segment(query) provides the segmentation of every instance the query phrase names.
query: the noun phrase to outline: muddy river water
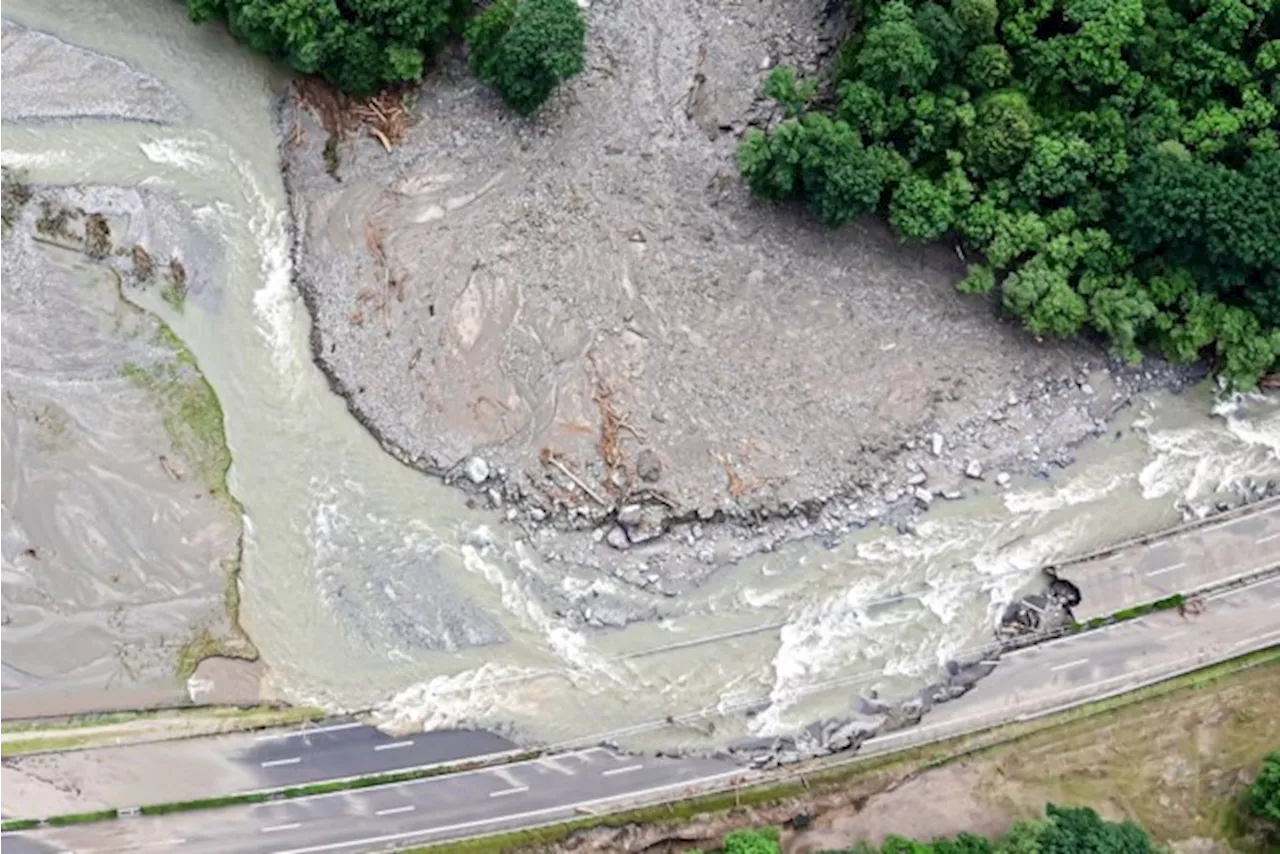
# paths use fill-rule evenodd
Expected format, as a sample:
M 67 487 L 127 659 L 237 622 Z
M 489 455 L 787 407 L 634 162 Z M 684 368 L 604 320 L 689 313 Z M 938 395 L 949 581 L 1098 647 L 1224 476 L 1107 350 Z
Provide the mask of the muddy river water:
M 1260 399 L 1215 404 L 1210 387 L 1151 397 L 1126 412 L 1104 438 L 1080 447 L 1071 468 L 961 501 L 936 503 L 911 537 L 873 526 L 838 543 L 799 543 L 722 568 L 702 587 L 667 601 L 660 619 L 609 631 L 577 627 L 539 599 L 538 589 L 608 588 L 613 580 L 551 573 L 494 513 L 466 509 L 462 494 L 394 461 L 355 420 L 310 359 L 308 315 L 291 283 L 290 241 L 271 101 L 285 81 L 213 27 L 192 27 L 180 3 L 126 0 L 106 5 L 79 0 L 9 0 L 5 16 L 85 48 L 123 59 L 167 85 L 187 106 L 189 118 L 174 126 L 112 119 L 4 126 L 3 158 L 40 182 L 141 186 L 182 199 L 217 260 L 209 293 L 195 293 L 173 325 L 220 398 L 233 464 L 229 482 L 245 513 L 241 620 L 269 668 L 269 692 L 289 700 L 352 708 L 377 707 L 384 720 L 406 727 L 470 724 L 513 725 L 529 736 L 553 741 L 618 731 L 644 743 L 649 723 L 702 710 L 718 736 L 785 729 L 846 708 L 854 691 L 894 692 L 927 677 L 958 650 L 987 641 L 998 608 L 1033 579 L 1038 564 L 1175 522 L 1182 503 L 1207 507 L 1217 489 L 1245 478 L 1280 477 L 1280 406 Z

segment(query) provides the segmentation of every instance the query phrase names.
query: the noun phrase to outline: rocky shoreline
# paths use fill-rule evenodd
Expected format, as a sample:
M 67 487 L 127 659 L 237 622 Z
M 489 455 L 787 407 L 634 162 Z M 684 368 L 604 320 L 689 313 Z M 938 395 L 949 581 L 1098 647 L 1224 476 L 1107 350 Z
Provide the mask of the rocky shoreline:
M 450 328 L 397 342 L 398 329 L 427 323 L 448 310 L 444 294 L 414 299 L 415 287 L 379 309 L 387 313 L 386 330 L 352 322 L 351 305 L 367 306 L 370 269 L 362 221 L 377 232 L 393 283 L 408 275 L 409 259 L 398 260 L 393 234 L 417 222 L 407 211 L 392 216 L 384 211 L 403 197 L 430 148 L 417 129 L 389 155 L 374 141 L 357 137 L 342 143 L 342 180 L 326 174 L 321 149 L 329 133 L 292 92 L 277 105 L 285 186 L 289 200 L 295 285 L 312 319 L 310 341 L 314 360 L 355 419 L 396 459 L 467 493 L 470 505 L 498 510 L 549 563 L 604 573 L 645 595 L 674 596 L 705 580 L 716 568 L 803 538 L 828 542 L 877 522 L 908 535 L 928 507 L 1029 478 L 1046 478 L 1071 464 L 1078 444 L 1106 433 L 1115 416 L 1145 392 L 1182 389 L 1204 378 L 1204 366 L 1176 366 L 1154 361 L 1137 368 L 1119 364 L 1085 343 L 1046 347 L 987 315 L 989 308 L 944 290 L 939 297 L 956 301 L 1012 358 L 1006 375 L 963 395 L 964 376 L 917 384 L 910 394 L 931 403 L 914 418 L 854 425 L 846 437 L 816 434 L 812 461 L 779 486 L 741 470 L 733 455 L 684 438 L 660 445 L 652 436 L 688 399 L 678 392 L 643 418 L 617 379 L 602 380 L 570 367 L 569 392 L 557 381 L 551 405 L 572 428 L 555 433 L 566 449 L 542 443 L 543 434 L 495 444 L 480 424 L 439 437 L 416 430 L 413 446 L 406 444 L 404 424 L 422 417 L 422 401 L 388 407 L 378 398 L 411 383 L 389 369 L 383 348 L 396 345 L 414 375 L 454 345 Z M 742 409 L 741 424 L 767 444 L 777 442 L 782 424 L 766 409 Z M 466 302 L 475 277 L 469 273 L 451 308 L 481 324 L 500 304 Z M 446 71 L 424 91 L 420 103 L 444 109 L 458 77 Z M 582 615 L 587 624 L 618 625 L 648 616 L 648 611 L 622 608 L 607 617 Z M 514 328 L 485 344 L 505 348 L 519 335 Z M 448 382 L 461 364 L 439 367 L 433 382 Z M 582 364 L 594 363 L 607 344 L 595 339 Z M 742 372 L 741 355 L 728 354 L 723 370 Z M 418 127 L 436 126 L 426 106 L 419 106 Z M 937 284 L 948 289 L 954 272 L 942 263 Z M 786 437 L 803 460 L 803 437 Z M 609 325 L 608 319 L 587 314 L 584 323 Z M 752 209 L 755 218 L 789 214 Z M 575 394 L 571 419 L 563 399 Z M 447 445 L 455 450 L 447 454 L 424 450 Z M 469 405 L 473 408 L 490 399 L 481 393 Z M 516 128 L 517 135 L 544 130 Z

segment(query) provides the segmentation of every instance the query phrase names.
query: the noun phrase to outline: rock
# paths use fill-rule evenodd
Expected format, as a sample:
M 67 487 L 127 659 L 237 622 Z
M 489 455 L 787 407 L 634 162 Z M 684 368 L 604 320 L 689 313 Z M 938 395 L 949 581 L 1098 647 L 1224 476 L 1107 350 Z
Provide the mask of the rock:
M 662 466 L 658 454 L 647 448 L 640 451 L 636 459 L 636 470 L 639 477 L 643 480 L 649 482 L 655 482 L 660 478 Z
M 941 494 L 944 499 L 949 500 L 958 500 L 963 497 L 961 491 L 952 489 L 953 490 L 944 490 Z
M 1094 395 L 1094 390 L 1090 384 L 1085 383 L 1080 386 L 1080 390 L 1087 395 Z
M 482 458 L 477 456 L 472 456 L 466 462 L 464 466 L 464 475 L 474 484 L 479 485 L 484 483 L 489 478 L 490 472 L 489 464 Z
M 1011 476 L 1006 472 L 999 472 L 996 476 L 995 481 L 1000 486 L 1006 486 L 1010 482 Z
M 605 536 L 605 542 L 613 548 L 621 551 L 625 551 L 630 547 L 631 543 L 625 530 L 620 526 L 614 525 Z
M 919 486 L 925 483 L 928 478 L 927 474 L 923 472 L 919 472 L 908 477 L 908 484 L 912 486 Z
M 930 505 L 933 499 L 933 493 L 927 489 L 922 487 L 918 487 L 913 490 L 913 494 L 917 501 L 927 508 Z
M 498 508 L 502 506 L 503 502 L 501 493 L 496 489 L 490 488 L 487 493 L 491 506 Z
M 980 463 L 976 460 L 969 460 L 965 468 L 964 473 L 968 478 L 981 480 L 983 477 L 983 471 Z
M 939 433 L 933 433 L 931 439 L 931 448 L 932 454 L 936 457 L 941 456 L 943 449 L 943 436 Z

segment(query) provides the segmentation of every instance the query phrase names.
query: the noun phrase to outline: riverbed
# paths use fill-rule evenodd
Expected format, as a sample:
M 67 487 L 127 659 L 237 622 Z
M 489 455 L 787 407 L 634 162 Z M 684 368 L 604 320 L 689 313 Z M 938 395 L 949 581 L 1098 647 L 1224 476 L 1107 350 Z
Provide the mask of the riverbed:
M 846 708 L 855 693 L 909 691 L 961 650 L 986 641 L 1002 605 L 1033 581 L 1040 564 L 1175 522 L 1187 506 L 1203 511 L 1247 481 L 1280 477 L 1280 405 L 1263 397 L 1217 401 L 1212 384 L 1147 395 L 1120 409 L 1104 433 L 1074 448 L 1074 462 L 1044 478 L 1018 475 L 1005 486 L 974 480 L 963 501 L 936 500 L 905 534 L 871 520 L 845 534 L 816 536 L 713 567 L 698 583 L 678 591 L 628 585 L 607 572 L 544 558 L 561 548 L 555 534 L 535 536 L 507 522 L 501 510 L 474 508 L 467 495 L 397 461 L 355 420 L 313 360 L 310 318 L 293 282 L 292 225 L 279 165 L 276 111 L 287 81 L 216 28 L 190 26 L 180 4 L 131 0 L 104 7 L 79 0 L 11 0 L 4 15 L 86 49 L 119 58 L 162 84 L 182 108 L 101 103 L 101 94 L 67 92 L 73 73 L 37 85 L 57 88 L 64 114 L 4 123 L 3 163 L 25 168 L 35 183 L 140 187 L 189 211 L 189 245 L 201 247 L 191 295 L 179 314 L 151 293 L 128 295 L 166 319 L 218 396 L 233 462 L 226 485 L 243 510 L 239 620 L 267 666 L 264 697 L 344 709 L 376 709 L 381 721 L 402 729 L 471 723 L 546 741 L 630 732 L 636 744 L 652 744 L 645 724 L 700 711 L 716 727 L 660 736 L 688 742 L 786 730 Z M 608 628 L 611 610 L 631 614 L 622 627 Z

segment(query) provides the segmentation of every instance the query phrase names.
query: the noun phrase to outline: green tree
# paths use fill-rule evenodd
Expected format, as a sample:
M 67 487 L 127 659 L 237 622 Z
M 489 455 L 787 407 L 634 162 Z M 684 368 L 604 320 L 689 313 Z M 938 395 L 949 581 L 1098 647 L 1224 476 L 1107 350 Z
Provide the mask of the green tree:
M 494 86 L 507 104 L 522 115 L 529 115 L 540 107 L 562 81 L 579 73 L 583 67 L 585 51 L 585 24 L 575 0 L 499 0 L 496 4 L 477 16 L 466 31 L 472 66 L 479 77 Z
M 954 213 L 950 196 L 947 189 L 923 177 L 913 175 L 901 182 L 893 192 L 889 210 L 889 221 L 902 239 L 924 242 L 935 239 L 948 231 L 952 224 Z
M 876 21 L 866 32 L 855 62 L 858 78 L 887 95 L 924 90 L 939 61 L 924 35 L 917 26 L 911 7 L 901 0 L 893 0 L 883 7 Z
M 1038 119 L 1022 92 L 1007 89 L 989 93 L 977 101 L 974 125 L 964 134 L 964 148 L 967 160 L 980 177 L 989 178 L 1013 172 L 1021 165 L 1030 151 L 1039 125 Z
M 995 37 L 996 25 L 1000 16 L 996 0 L 952 0 L 952 14 L 972 45 L 992 41 Z
M 1151 854 L 1155 850 L 1145 830 L 1130 822 L 1115 823 L 1103 821 L 1093 809 L 1060 807 L 1051 804 L 1046 807 L 1047 819 L 1038 836 L 1040 854 Z
M 1274 830 L 1280 832 L 1280 751 L 1272 751 L 1265 756 L 1258 774 L 1250 786 L 1248 792 L 1248 804 L 1251 811 L 1255 816 L 1271 824 Z
M 298 73 L 319 75 L 337 87 L 356 94 L 370 94 L 386 86 L 420 80 L 428 61 L 436 55 L 450 29 L 451 0 L 332 0 L 187 0 L 188 13 L 196 24 L 214 18 L 225 20 L 229 30 L 255 50 L 285 61 Z
M 1011 78 L 1013 70 L 1013 63 L 1006 48 L 1002 45 L 993 43 L 978 45 L 968 55 L 965 66 L 965 78 L 970 85 L 980 90 L 998 89 L 1008 83 Z

